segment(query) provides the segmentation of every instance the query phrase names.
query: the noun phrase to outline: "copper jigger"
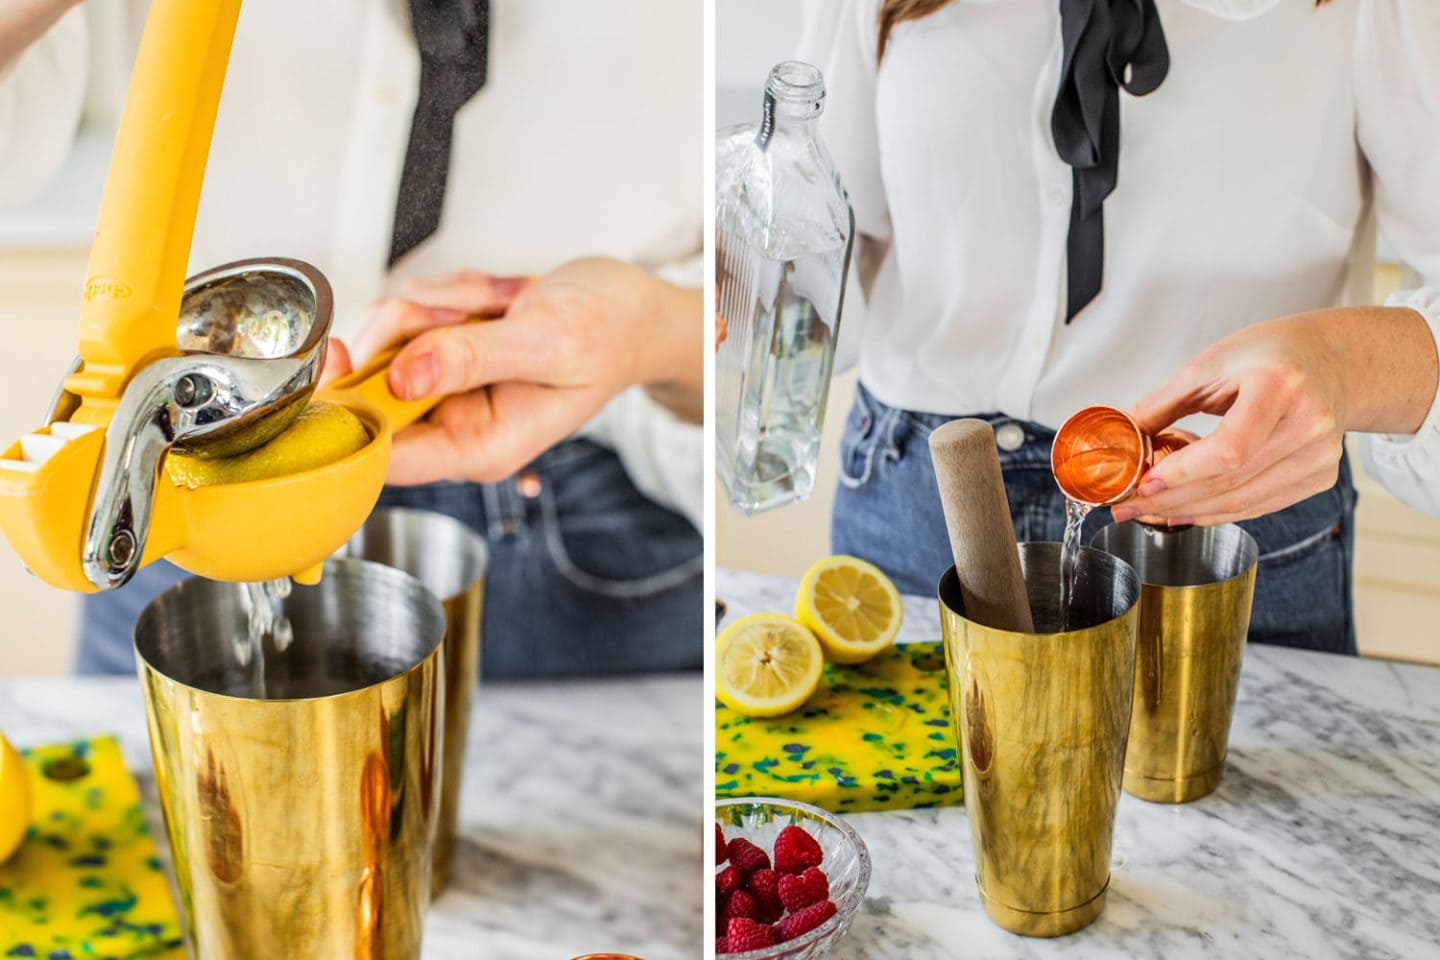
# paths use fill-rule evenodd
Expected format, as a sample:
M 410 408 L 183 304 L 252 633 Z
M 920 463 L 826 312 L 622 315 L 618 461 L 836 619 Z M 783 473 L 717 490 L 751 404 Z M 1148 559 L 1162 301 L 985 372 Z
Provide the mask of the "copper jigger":
M 952 713 L 962 753 L 965 796 L 981 900 L 988 916 L 1007 931 L 1046 938 L 1072 932 L 1092 922 L 1103 910 L 1110 876 L 1111 846 L 1131 713 L 1139 578 L 1122 560 L 1089 548 L 1079 548 L 1075 588 L 1068 615 L 1074 629 L 1060 632 L 1060 543 L 1032 542 L 1018 545 L 1036 633 L 999 630 L 967 619 L 953 566 L 939 583 L 940 617 L 945 646 Z
M 1142 581 L 1133 705 L 1123 787 L 1129 793 L 1147 801 L 1177 803 L 1192 801 L 1213 791 L 1221 779 L 1250 617 L 1259 549 L 1253 537 L 1234 524 L 1164 532 L 1127 523 L 1107 525 L 1090 541 L 1092 546 L 1132 564 Z
M 329 560 L 318 586 L 296 586 L 282 605 L 295 637 L 284 651 L 264 642 L 264 697 L 257 697 L 254 666 L 237 663 L 234 641 L 247 635 L 247 614 L 237 585 L 194 578 L 164 592 L 147 607 L 136 624 L 135 639 L 159 795 L 170 842 L 190 956 L 196 960 L 320 957 L 402 960 L 419 957 L 439 796 L 443 679 L 439 648 L 445 621 L 439 602 L 414 579 L 396 570 L 357 560 Z
M 393 567 L 413 576 L 442 601 L 447 626 L 442 647 L 445 669 L 444 757 L 439 826 L 435 842 L 431 896 L 436 898 L 447 885 L 457 834 L 469 723 L 479 674 L 484 580 L 489 561 L 485 541 L 462 522 L 439 512 L 402 508 L 377 509 L 345 547 L 346 554 Z
M 1056 434 L 1051 453 L 1052 471 L 1063 494 L 1071 500 L 1092 507 L 1113 505 L 1131 496 L 1149 470 L 1165 457 L 1195 440 L 1195 435 L 1173 428 L 1160 431 L 1153 436 L 1142 431 L 1133 418 L 1118 408 L 1097 405 L 1083 408 L 1064 422 Z

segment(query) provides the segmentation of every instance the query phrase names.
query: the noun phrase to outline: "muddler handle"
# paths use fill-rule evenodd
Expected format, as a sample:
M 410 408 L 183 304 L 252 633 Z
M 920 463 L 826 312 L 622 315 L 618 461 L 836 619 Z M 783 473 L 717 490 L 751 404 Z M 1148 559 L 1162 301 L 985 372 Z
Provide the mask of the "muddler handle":
M 931 434 L 929 444 L 967 618 L 992 628 L 1031 633 L 1033 626 L 993 430 L 987 421 L 976 419 L 958 419 L 946 423 Z

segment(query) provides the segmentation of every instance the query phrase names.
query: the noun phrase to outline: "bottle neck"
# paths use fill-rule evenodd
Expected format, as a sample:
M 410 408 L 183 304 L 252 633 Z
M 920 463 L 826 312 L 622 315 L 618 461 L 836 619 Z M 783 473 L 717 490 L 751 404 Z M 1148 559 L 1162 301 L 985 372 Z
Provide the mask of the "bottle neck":
M 772 70 L 765 88 L 762 117 L 755 142 L 763 149 L 776 137 L 812 139 L 818 136 L 818 120 L 824 108 L 825 89 L 820 73 L 812 66 L 794 61 L 789 61 L 778 65 Z

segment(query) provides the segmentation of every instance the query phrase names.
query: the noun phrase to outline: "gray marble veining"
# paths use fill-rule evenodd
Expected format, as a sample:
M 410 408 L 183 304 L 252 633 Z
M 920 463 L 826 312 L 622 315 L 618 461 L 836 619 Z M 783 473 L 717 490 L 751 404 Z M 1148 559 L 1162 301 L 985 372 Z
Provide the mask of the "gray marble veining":
M 651 960 L 692 960 L 700 955 L 703 839 L 701 678 L 690 676 L 570 683 L 484 684 L 478 694 L 470 733 L 455 870 L 449 890 L 430 906 L 423 953 L 424 960 L 557 960 L 606 949 L 636 954 Z M 139 683 L 122 679 L 0 680 L 0 730 L 21 746 L 107 733 L 116 736 L 141 784 L 154 832 L 163 845 L 164 834 L 154 790 Z
M 1123 795 L 1118 813 L 1108 908 L 1095 924 L 1073 935 L 1045 942 L 1009 935 L 984 917 L 976 895 L 968 827 L 963 808 L 853 814 L 848 818 L 871 848 L 875 866 L 869 896 L 835 960 L 962 958 L 1161 958 L 1417 960 L 1440 958 L 1440 669 L 1257 646 L 1247 650 L 1225 776 L 1216 793 L 1186 806 L 1155 805 Z M 758 610 L 788 611 L 793 606 L 794 581 L 721 570 L 716 595 L 728 604 L 727 620 Z M 907 598 L 902 642 L 939 638 L 938 614 L 933 598 Z

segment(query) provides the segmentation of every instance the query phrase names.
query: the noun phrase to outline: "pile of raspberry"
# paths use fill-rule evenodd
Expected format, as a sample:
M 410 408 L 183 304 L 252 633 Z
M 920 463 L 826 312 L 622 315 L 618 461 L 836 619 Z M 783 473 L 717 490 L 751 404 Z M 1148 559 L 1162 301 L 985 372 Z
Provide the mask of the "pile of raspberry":
M 829 898 L 829 879 L 819 867 L 824 853 L 814 838 L 798 825 L 786 826 L 775 839 L 773 861 L 762 848 L 741 837 L 726 842 L 721 825 L 716 824 L 716 866 L 729 864 L 716 872 L 717 935 L 716 954 L 735 953 L 768 947 L 794 939 L 820 926 L 837 913 L 837 907 Z

